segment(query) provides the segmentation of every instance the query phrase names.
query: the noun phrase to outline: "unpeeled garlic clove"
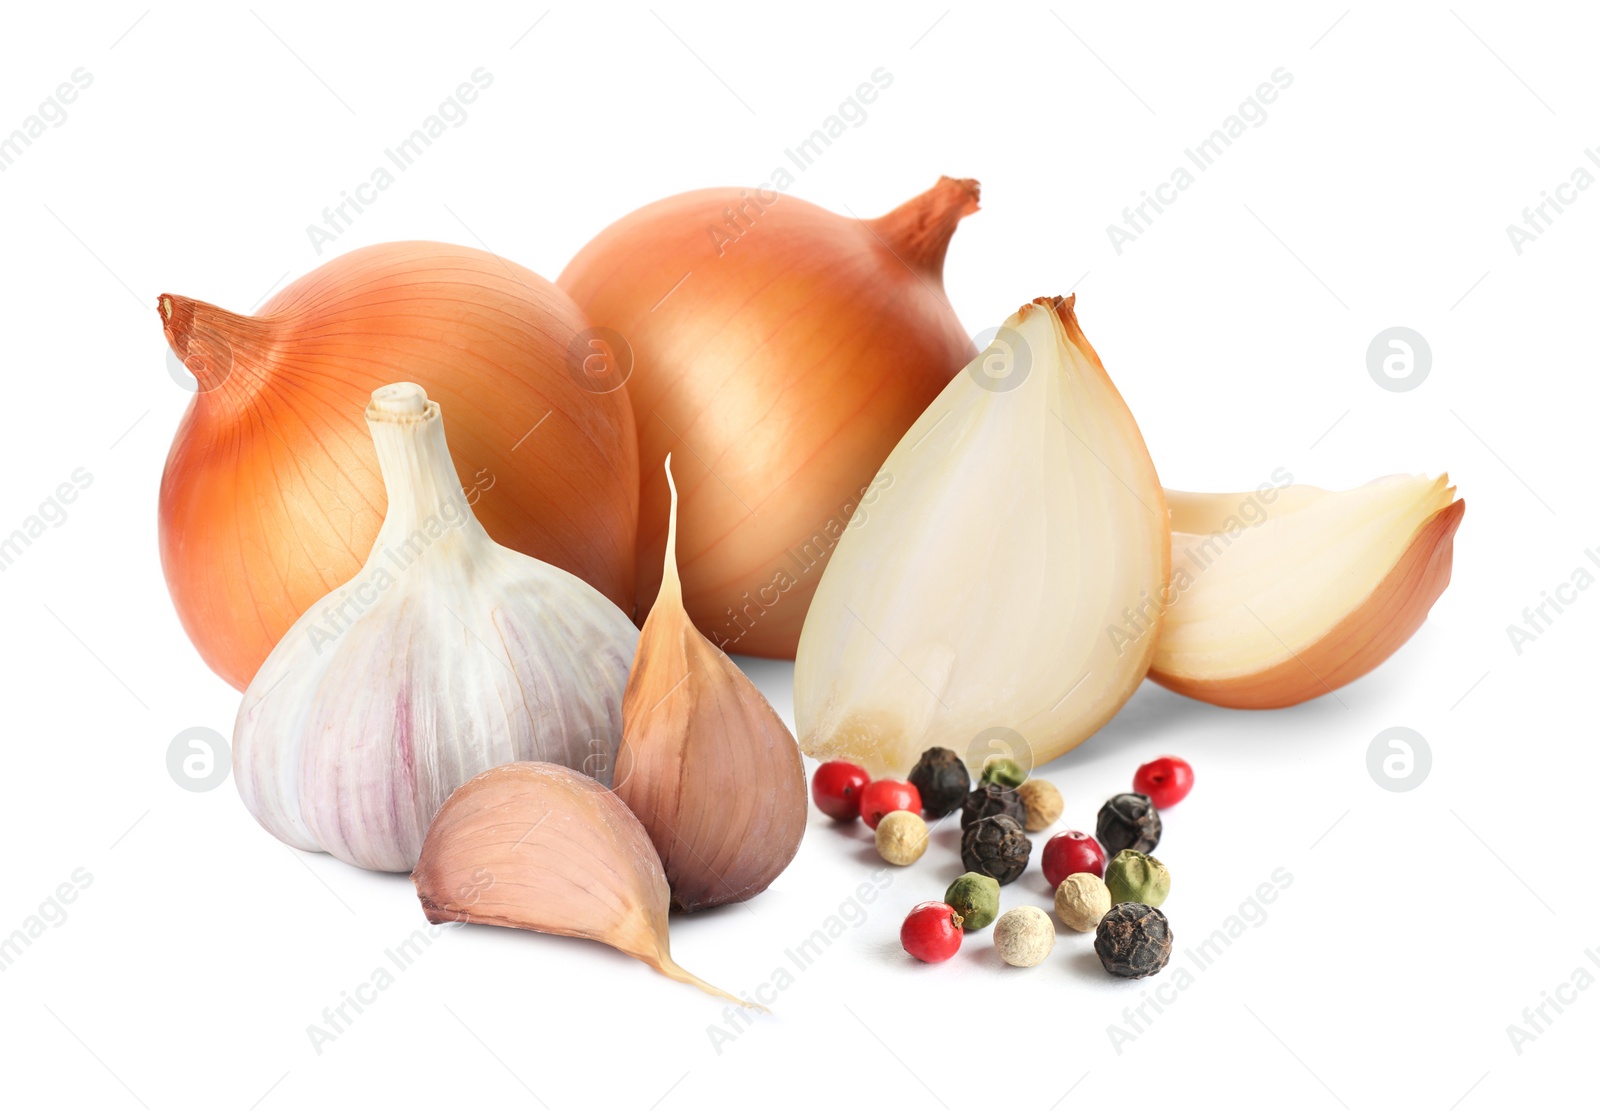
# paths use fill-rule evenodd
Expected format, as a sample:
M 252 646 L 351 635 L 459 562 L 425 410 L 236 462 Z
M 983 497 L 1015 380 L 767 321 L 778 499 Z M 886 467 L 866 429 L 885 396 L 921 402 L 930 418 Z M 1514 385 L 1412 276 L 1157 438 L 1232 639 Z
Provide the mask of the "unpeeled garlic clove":
M 668 539 L 661 588 L 643 627 L 623 702 L 624 738 L 617 751 L 615 790 L 645 827 L 662 859 L 675 908 L 690 911 L 748 899 L 764 890 L 793 859 L 803 834 L 807 812 L 804 769 L 796 742 L 772 706 L 731 660 L 697 630 L 684 609 L 676 562 L 677 492 L 668 456 L 666 473 L 670 494 Z
M 1466 509 L 1446 477 L 1391 476 L 1351 490 L 1334 492 L 1303 485 L 1264 486 L 1251 494 L 1166 493 L 1172 512 L 1172 575 L 1163 627 L 1150 674 L 1153 680 L 1184 695 L 1230 708 L 1273 708 L 1292 705 L 1338 689 L 1380 665 L 1418 629 L 1451 577 L 1454 536 Z
M 598 941 L 633 956 L 668 977 L 746 1006 L 755 1007 L 699 979 L 676 964 L 669 952 L 668 922 L 669 890 L 661 863 L 644 829 L 614 793 L 578 771 L 549 763 L 519 762 L 493 768 L 469 780 L 448 798 L 434 819 L 411 877 L 428 920 L 433 923 L 464 922 L 515 928 Z
M 891 481 L 846 529 L 822 577 L 803 630 L 795 670 L 795 713 L 802 748 L 812 756 L 850 758 L 877 775 L 907 773 L 926 747 L 938 745 L 983 752 L 997 724 L 1020 735 L 1037 764 L 1073 748 L 1111 718 L 1143 680 L 1153 654 L 1169 557 L 1169 516 L 1157 475 L 1136 423 L 1076 321 L 1073 299 L 1038 299 L 1007 321 L 990 347 L 952 380 L 892 451 L 878 475 Z

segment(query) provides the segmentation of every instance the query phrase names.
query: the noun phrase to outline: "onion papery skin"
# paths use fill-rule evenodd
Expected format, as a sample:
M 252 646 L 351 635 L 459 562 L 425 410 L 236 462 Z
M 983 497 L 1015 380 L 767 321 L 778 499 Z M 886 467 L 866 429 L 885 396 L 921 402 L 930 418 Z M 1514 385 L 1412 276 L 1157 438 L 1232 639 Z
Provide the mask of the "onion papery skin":
M 650 204 L 606 228 L 575 257 L 558 280 L 599 327 L 619 331 L 633 354 L 628 388 L 634 404 L 642 463 L 653 464 L 643 478 L 637 564 L 640 617 L 654 601 L 660 584 L 669 513 L 659 465 L 673 452 L 684 501 L 678 535 L 685 608 L 700 631 L 726 652 L 790 659 L 820 575 L 851 516 L 889 480 L 875 480 L 877 469 L 902 434 L 977 350 L 944 296 L 944 252 L 960 218 L 978 209 L 977 182 L 944 178 L 935 187 L 879 219 L 860 221 L 772 191 L 719 188 L 686 193 Z
M 180 621 L 208 666 L 242 691 L 283 634 L 312 604 L 353 577 L 365 561 L 385 515 L 386 497 L 363 412 L 373 389 L 400 380 L 422 380 L 451 419 L 450 451 L 476 515 L 493 540 L 578 575 L 633 617 L 638 474 L 633 416 L 626 392 L 593 393 L 570 374 L 569 349 L 591 324 L 560 289 L 518 265 L 477 249 L 430 242 L 395 242 L 359 249 L 330 261 L 284 288 L 255 316 L 238 315 L 186 297 L 163 295 L 158 302 L 168 343 L 200 382 L 169 451 L 160 491 L 160 543 L 163 568 Z
M 1295 485 L 1280 491 L 1272 505 L 1263 507 L 1259 494 L 1166 493 L 1173 517 L 1173 583 L 1149 678 L 1173 691 L 1214 705 L 1242 709 L 1283 708 L 1336 691 L 1380 666 L 1418 630 L 1452 577 L 1454 537 L 1466 510 L 1445 475 L 1434 479 L 1398 476 L 1342 493 Z M 1193 588 L 1182 588 L 1199 542 L 1246 536 L 1260 526 L 1230 532 L 1225 523 L 1241 509 L 1270 510 L 1261 526 L 1277 518 L 1315 519 L 1326 502 L 1381 487 L 1395 488 L 1399 498 L 1392 524 L 1370 543 L 1333 526 L 1320 530 L 1329 547 L 1349 550 L 1319 571 L 1285 548 L 1273 569 L 1258 569 L 1244 584 L 1249 597 L 1236 601 L 1221 600 L 1207 588 L 1207 571 L 1192 572 Z M 1276 649 L 1249 656 L 1214 630 L 1202 639 L 1194 629 L 1232 618 L 1238 631 Z M 1333 590 L 1334 577 L 1347 580 L 1351 572 L 1366 573 L 1352 589 Z M 1239 545 L 1227 544 L 1214 566 L 1227 565 Z M 1288 536 L 1280 524 L 1264 542 Z

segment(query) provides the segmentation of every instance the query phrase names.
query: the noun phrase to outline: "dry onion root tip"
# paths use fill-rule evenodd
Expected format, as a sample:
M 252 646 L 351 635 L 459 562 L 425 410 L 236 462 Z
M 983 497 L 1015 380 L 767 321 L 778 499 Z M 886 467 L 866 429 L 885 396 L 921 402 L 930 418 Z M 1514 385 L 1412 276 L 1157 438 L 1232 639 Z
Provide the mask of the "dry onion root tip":
M 623 702 L 623 738 L 617 752 L 615 790 L 643 824 L 660 855 L 675 908 L 689 911 L 746 900 L 766 889 L 794 858 L 804 833 L 807 810 L 805 771 L 797 743 L 768 701 L 728 657 L 696 630 L 683 607 L 675 557 L 678 498 L 669 459 L 665 467 L 670 494 L 668 542 L 660 591 L 643 627 Z
M 772 189 L 713 188 L 660 199 L 622 218 L 595 236 L 565 268 L 558 281 L 594 323 L 625 338 L 633 359 L 626 387 L 637 417 L 640 462 L 647 465 L 638 525 L 638 602 L 642 615 L 658 592 L 667 532 L 668 502 L 653 467 L 674 449 L 694 448 L 694 456 L 678 460 L 684 508 L 678 536 L 685 610 L 703 634 L 729 654 L 791 659 L 818 580 L 850 518 L 893 482 L 874 473 L 901 435 L 976 351 L 943 291 L 942 271 L 947 247 L 960 220 L 978 208 L 978 183 L 949 177 L 888 213 L 865 221 L 830 212 L 783 191 L 792 184 L 780 179 Z
M 484 771 L 458 788 L 434 817 L 412 878 L 426 917 L 435 924 L 458 922 L 499 926 L 595 940 L 633 956 L 669 978 L 754 1009 L 767 1010 L 701 980 L 678 965 L 670 956 L 668 932 L 669 888 L 659 859 L 643 827 L 614 793 L 580 772 L 548 763 L 518 762 Z
M 1252 709 L 1286 707 L 1335 691 L 1379 666 L 1416 632 L 1451 579 L 1454 537 L 1466 509 L 1445 476 L 1391 476 L 1348 491 L 1328 491 L 1305 485 L 1266 486 L 1246 494 L 1167 493 L 1173 516 L 1173 573 L 1164 626 L 1149 676 L 1181 694 L 1221 706 Z

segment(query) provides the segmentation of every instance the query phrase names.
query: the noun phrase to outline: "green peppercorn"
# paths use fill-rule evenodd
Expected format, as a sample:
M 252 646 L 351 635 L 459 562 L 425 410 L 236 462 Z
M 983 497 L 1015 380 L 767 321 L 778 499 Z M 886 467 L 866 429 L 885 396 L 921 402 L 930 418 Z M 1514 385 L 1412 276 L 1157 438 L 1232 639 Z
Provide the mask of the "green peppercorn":
M 1161 820 L 1150 798 L 1139 793 L 1121 793 L 1110 798 L 1100 809 L 1097 820 L 1097 837 L 1103 849 L 1109 853 L 1130 849 L 1148 853 L 1156 847 L 1161 837 L 1162 829 Z
M 964 831 L 976 821 L 987 817 L 1006 815 L 1019 822 L 1026 818 L 1026 807 L 1020 795 L 1014 790 L 1002 785 L 993 783 L 979 785 L 967 793 L 963 801 L 960 823 Z
M 1161 910 L 1143 904 L 1130 902 L 1113 906 L 1102 919 L 1097 929 L 1095 941 L 1096 953 L 1106 971 L 1114 976 L 1133 979 L 1146 977 L 1158 973 L 1169 961 L 1173 938 L 1168 921 Z
M 971 779 L 965 764 L 955 752 L 942 747 L 932 747 L 925 751 L 908 775 L 908 781 L 917 788 L 921 797 L 924 813 L 931 818 L 942 817 L 960 807 L 971 786 Z
M 984 767 L 980 780 L 980 784 L 996 784 L 1015 789 L 1027 780 L 1027 772 L 1014 760 L 1001 757 L 997 757 L 990 760 Z
M 1170 874 L 1164 863 L 1152 856 L 1132 849 L 1125 849 L 1112 858 L 1103 876 L 1113 903 L 1135 902 L 1158 907 L 1167 899 L 1171 886 Z
M 975 820 L 964 829 L 961 848 L 963 864 L 967 870 L 988 875 L 1002 885 L 1010 883 L 1019 877 L 1027 866 L 1032 846 L 1020 824 L 1010 816 L 1000 815 Z
M 958 877 L 947 890 L 944 900 L 961 918 L 964 931 L 971 931 L 983 928 L 993 923 L 998 914 L 1000 883 L 991 876 L 970 871 Z

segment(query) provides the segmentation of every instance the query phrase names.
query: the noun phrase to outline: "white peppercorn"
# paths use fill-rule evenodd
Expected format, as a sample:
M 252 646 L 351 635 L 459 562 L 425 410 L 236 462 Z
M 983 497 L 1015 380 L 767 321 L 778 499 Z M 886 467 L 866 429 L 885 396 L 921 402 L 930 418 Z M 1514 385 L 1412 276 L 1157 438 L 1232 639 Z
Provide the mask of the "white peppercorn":
M 1103 880 L 1098 876 L 1085 872 L 1078 872 L 1069 876 L 1058 885 L 1055 896 L 1055 911 L 1067 927 L 1079 932 L 1094 931 L 1113 904 L 1111 893 Z
M 1023 806 L 1026 819 L 1021 822 L 1027 832 L 1038 832 L 1047 829 L 1061 817 L 1064 807 L 1063 797 L 1055 785 L 1047 780 L 1031 778 L 1016 789 Z
M 1032 967 L 1048 957 L 1054 946 L 1055 934 L 1053 920 L 1041 909 L 1034 906 L 1023 906 L 1012 909 L 1001 916 L 995 924 L 994 940 L 998 954 L 1005 963 L 1019 967 Z
M 924 854 L 929 843 L 927 826 L 921 817 L 907 810 L 893 810 L 882 817 L 875 832 L 875 844 L 879 853 L 887 862 L 900 866 L 912 864 Z

